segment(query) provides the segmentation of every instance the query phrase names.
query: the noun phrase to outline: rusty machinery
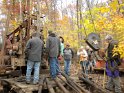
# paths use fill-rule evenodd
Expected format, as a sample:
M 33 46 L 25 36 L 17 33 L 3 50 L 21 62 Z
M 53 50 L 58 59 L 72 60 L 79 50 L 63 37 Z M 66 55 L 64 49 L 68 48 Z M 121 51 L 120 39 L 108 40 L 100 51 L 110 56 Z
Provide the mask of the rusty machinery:
M 5 44 L 4 49 L 3 62 L 1 62 L 1 70 L 2 70 L 0 74 L 5 74 L 15 70 L 17 67 L 25 66 L 24 55 L 24 48 L 26 41 L 25 43 L 26 39 L 25 41 L 26 37 L 26 35 L 25 36 L 23 34 L 25 33 L 26 34 L 26 30 L 27 29 L 23 29 L 27 27 L 27 25 L 28 21 L 26 20 L 20 25 L 19 26 L 19 27 L 15 29 L 12 33 L 7 34 L 5 40 L 4 39 Z M 15 35 L 16 34 L 18 35 Z
M 24 75 L 25 73 L 26 69 L 25 55 L 24 51 L 25 47 L 27 41 L 30 37 L 31 30 L 28 30 L 32 27 L 35 29 L 36 26 L 30 25 L 30 27 L 27 26 L 29 26 L 29 22 L 28 20 L 24 20 L 26 21 L 22 21 L 24 22 L 18 26 L 14 31 L 8 34 L 7 33 L 7 37 L 9 37 L 11 41 L 11 45 L 10 42 L 7 46 L 6 44 L 4 49 L 5 51 L 5 55 L 3 56 L 4 58 L 4 62 L 2 62 L 2 64 L 0 68 L 1 70 L 0 75 L 1 73 L 4 74 L 7 72 L 9 72 L 14 73 L 11 71 L 15 71 L 17 69 L 22 71 Z M 47 63 L 46 59 L 45 55 L 46 56 L 44 53 L 44 58 L 42 59 L 43 61 L 41 66 L 44 68 L 47 68 L 46 63 Z M 6 42 L 6 41 L 7 40 L 3 41 Z M 23 71 L 21 70 L 25 70 L 25 71 Z M 15 75 L 17 74 L 16 72 Z

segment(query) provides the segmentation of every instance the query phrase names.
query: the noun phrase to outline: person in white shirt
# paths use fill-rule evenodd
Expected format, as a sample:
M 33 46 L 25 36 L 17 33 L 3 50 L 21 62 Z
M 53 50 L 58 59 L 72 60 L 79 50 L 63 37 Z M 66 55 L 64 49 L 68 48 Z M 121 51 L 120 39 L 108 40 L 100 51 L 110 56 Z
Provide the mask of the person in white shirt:
M 80 58 L 80 62 L 82 69 L 82 73 L 88 74 L 87 66 L 88 60 L 87 61 L 88 55 L 86 51 L 82 45 L 79 50 L 78 49 L 77 54 Z

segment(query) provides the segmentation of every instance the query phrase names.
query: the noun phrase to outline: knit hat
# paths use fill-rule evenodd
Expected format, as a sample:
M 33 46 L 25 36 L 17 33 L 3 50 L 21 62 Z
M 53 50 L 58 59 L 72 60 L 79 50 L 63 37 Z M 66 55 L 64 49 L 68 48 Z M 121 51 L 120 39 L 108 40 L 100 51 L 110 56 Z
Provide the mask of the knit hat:
M 51 34 L 53 31 L 52 30 L 48 30 L 48 34 Z
M 112 40 L 114 38 L 110 35 L 107 35 L 105 38 L 105 40 Z

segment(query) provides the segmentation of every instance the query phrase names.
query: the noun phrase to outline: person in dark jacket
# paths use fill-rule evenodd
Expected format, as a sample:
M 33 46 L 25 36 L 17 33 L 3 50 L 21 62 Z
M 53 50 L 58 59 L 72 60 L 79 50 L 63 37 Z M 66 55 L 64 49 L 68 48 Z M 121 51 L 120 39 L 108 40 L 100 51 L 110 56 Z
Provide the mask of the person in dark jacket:
M 113 90 L 113 86 L 115 90 L 115 93 L 122 93 L 121 88 L 119 74 L 118 64 L 120 60 L 119 61 L 119 57 L 115 56 L 113 56 L 113 51 L 114 47 L 118 45 L 118 43 L 115 39 L 114 41 L 113 38 L 111 35 L 107 35 L 105 38 L 106 41 L 108 42 L 107 55 L 106 70 L 107 74 L 109 77 L 109 78 L 106 88 L 110 90 Z
M 70 46 L 67 42 L 66 46 L 63 51 L 64 55 L 64 68 L 65 74 L 70 75 L 70 71 L 71 61 L 74 55 L 74 54 L 71 48 L 70 47 Z
M 54 79 L 55 79 L 58 74 L 59 74 L 60 70 L 59 68 L 58 57 L 60 54 L 60 39 L 55 35 L 56 34 L 51 31 L 49 31 L 49 35 L 46 42 L 46 51 L 48 52 L 48 56 L 49 58 L 48 59 L 50 67 L 50 74 L 53 80 Z
M 29 42 L 27 42 L 25 51 L 27 54 L 27 61 L 28 59 L 27 64 L 26 78 L 26 82 L 29 84 L 31 80 L 31 74 L 33 67 L 34 69 L 34 73 L 33 84 L 37 84 L 39 81 L 39 73 L 41 61 L 42 51 L 43 45 L 44 45 L 42 40 L 38 37 L 37 38 L 37 34 L 35 31 L 32 35 L 32 38 L 27 41 Z

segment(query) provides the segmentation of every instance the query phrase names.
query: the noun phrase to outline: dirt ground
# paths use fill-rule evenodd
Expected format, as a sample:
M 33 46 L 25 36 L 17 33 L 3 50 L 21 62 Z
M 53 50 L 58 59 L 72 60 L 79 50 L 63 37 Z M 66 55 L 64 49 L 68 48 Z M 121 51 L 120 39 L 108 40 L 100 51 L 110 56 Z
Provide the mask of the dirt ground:
M 89 78 L 92 78 L 92 81 L 96 83 L 97 84 L 99 85 L 97 86 L 105 87 L 106 83 L 107 83 L 108 77 L 105 75 L 104 77 L 104 71 L 99 71 L 101 72 L 98 71 L 97 73 L 89 74 Z M 81 68 L 79 63 L 73 63 L 71 66 L 70 72 L 71 76 L 69 77 L 73 76 L 71 77 L 75 76 L 78 77 L 79 73 L 81 72 Z M 121 93 L 124 93 L 124 74 L 123 72 L 120 78 L 121 78 L 121 84 L 122 90 L 123 92 Z M 63 71 L 64 71 L 64 65 L 65 64 L 61 63 L 61 66 L 60 66 Z M 2 93 L 1 90 L 2 90 L 2 86 L 0 84 L 0 93 Z M 104 82 L 104 83 L 103 84 L 103 82 Z

